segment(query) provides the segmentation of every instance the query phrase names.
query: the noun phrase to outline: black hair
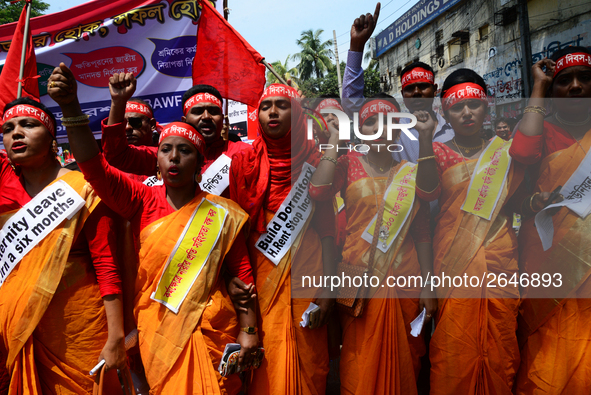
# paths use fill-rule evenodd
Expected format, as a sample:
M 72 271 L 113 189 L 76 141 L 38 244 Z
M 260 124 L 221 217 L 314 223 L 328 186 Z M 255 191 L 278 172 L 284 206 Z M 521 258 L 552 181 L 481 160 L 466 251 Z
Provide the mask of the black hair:
M 57 132 L 57 126 L 56 119 L 52 112 L 43 104 L 29 97 L 21 97 L 5 105 L 3 112 L 4 113 L 13 107 L 21 104 L 28 105 L 35 107 L 41 110 L 47 114 L 50 118 L 54 128 Z
M 208 93 L 218 98 L 222 103 L 222 97 L 219 91 L 214 87 L 210 85 L 202 84 L 198 84 L 200 85 L 195 85 L 187 90 L 183 95 L 182 100 L 183 108 L 185 103 L 185 102 L 195 95 L 199 93 Z
M 563 48 L 562 48 L 555 51 L 550 58 L 552 60 L 555 62 L 562 57 L 568 54 L 570 54 L 580 52 L 584 53 L 589 54 L 591 55 L 591 49 L 590 51 L 587 47 L 577 46 L 568 46 Z
M 425 63 L 418 61 L 410 64 L 404 67 L 400 73 L 400 79 L 402 80 L 403 75 L 407 73 L 409 71 L 415 68 L 420 67 L 431 72 L 431 73 L 435 74 L 433 68 Z
M 497 127 L 499 123 L 506 123 L 508 127 L 512 129 L 510 120 L 504 117 L 499 117 L 495 119 L 494 124 L 495 128 Z
M 134 102 L 142 104 L 148 107 L 153 115 L 154 115 L 154 111 L 152 106 L 146 101 L 140 98 L 137 97 L 133 97 L 129 99 L 128 102 Z
M 464 68 L 453 71 L 445 80 L 441 92 L 441 98 L 443 98 L 446 92 L 451 88 L 456 85 L 464 83 L 474 83 L 482 87 L 486 93 L 487 90 L 486 84 L 484 80 L 479 74 L 472 70 L 467 68 Z

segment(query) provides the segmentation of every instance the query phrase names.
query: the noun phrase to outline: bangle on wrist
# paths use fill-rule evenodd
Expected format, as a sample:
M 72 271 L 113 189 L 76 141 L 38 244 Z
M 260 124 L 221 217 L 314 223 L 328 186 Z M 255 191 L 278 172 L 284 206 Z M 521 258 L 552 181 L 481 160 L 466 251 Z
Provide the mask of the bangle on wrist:
M 544 107 L 538 106 L 528 106 L 524 108 L 524 113 L 536 113 L 544 116 L 545 117 L 547 113 L 547 111 Z
M 539 192 L 535 192 L 530 198 L 529 203 L 529 207 L 532 213 L 537 213 L 540 211 L 536 211 L 533 207 L 533 200 L 535 197 L 535 196 L 540 194 Z
M 258 332 L 258 328 L 256 327 L 243 327 L 239 329 L 241 330 L 240 331 L 244 332 L 248 334 L 256 334 Z
M 67 127 L 78 126 L 83 126 L 89 124 L 89 117 L 86 113 L 82 115 L 74 117 L 63 117 L 60 119 L 63 126 Z
M 322 161 L 323 160 L 327 160 L 335 164 L 336 165 L 338 164 L 337 160 L 331 157 L 325 155 L 323 156 L 322 156 L 320 160 Z
M 422 161 L 432 159 L 436 159 L 436 156 L 434 155 L 430 155 L 432 156 L 421 157 L 417 159 L 417 163 L 420 163 Z

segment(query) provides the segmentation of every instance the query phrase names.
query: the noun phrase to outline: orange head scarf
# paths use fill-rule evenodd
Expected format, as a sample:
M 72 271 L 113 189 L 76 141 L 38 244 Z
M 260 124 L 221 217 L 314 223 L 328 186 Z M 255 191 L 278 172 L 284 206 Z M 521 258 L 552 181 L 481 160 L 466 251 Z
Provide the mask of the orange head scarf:
M 320 153 L 316 151 L 314 140 L 306 140 L 306 129 L 305 116 L 298 101 L 292 100 L 291 114 L 292 118 L 292 127 L 286 135 L 278 139 L 269 138 L 264 132 L 259 119 L 258 130 L 258 135 L 252 145 L 252 149 L 243 151 L 234 155 L 231 168 L 230 187 L 230 198 L 236 202 L 248 213 L 251 218 L 253 229 L 260 232 L 265 231 L 265 222 L 264 209 L 276 211 L 290 191 L 292 179 L 296 180 L 305 161 L 316 167 L 320 159 Z M 264 92 L 260 99 L 258 109 L 265 98 L 281 96 L 290 99 L 299 97 L 293 88 L 278 84 L 272 84 Z

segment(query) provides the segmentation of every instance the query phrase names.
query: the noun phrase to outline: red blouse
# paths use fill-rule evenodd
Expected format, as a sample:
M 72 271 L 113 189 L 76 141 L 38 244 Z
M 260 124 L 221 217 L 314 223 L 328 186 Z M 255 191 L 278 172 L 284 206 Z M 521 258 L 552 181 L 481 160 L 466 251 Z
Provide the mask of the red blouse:
M 313 199 L 321 201 L 331 200 L 335 196 L 338 191 L 341 191 L 341 196 L 345 196 L 346 188 L 356 181 L 370 177 L 364 168 L 361 162 L 362 156 L 354 155 L 343 155 L 338 160 L 332 185 L 315 186 L 310 183 L 310 195 Z M 426 204 L 421 204 L 419 210 L 412 223 L 410 229 L 411 235 L 415 243 L 431 242 L 430 227 L 430 219 L 429 206 Z
M 544 121 L 542 134 L 537 136 L 527 136 L 517 130 L 509 151 L 510 155 L 518 162 L 528 165 L 537 163 L 549 155 L 560 150 L 567 148 L 576 143 L 576 140 L 565 130 L 551 123 Z
M 117 241 L 117 235 L 113 230 L 118 216 L 101 201 L 87 219 L 82 231 L 73 243 L 70 254 L 90 254 L 96 274 L 102 297 L 113 294 L 121 294 L 121 280 L 118 265 L 116 261 Z M 6 156 L 0 155 L 0 213 L 19 209 L 32 199 L 25 190 L 23 182 L 17 173 L 12 168 Z
M 140 176 L 154 176 L 157 172 L 156 168 L 158 148 L 153 146 L 134 146 L 128 144 L 125 131 L 126 122 L 119 123 L 111 125 L 106 124 L 109 119 L 104 119 L 101 124 L 102 130 L 102 146 L 105 157 L 109 164 L 122 171 Z M 248 144 L 241 142 L 223 141 L 221 138 L 219 141 L 208 145 L 204 165 L 201 172 L 204 172 L 221 154 L 225 154 L 231 158 L 233 154 L 252 147 Z M 227 190 L 222 196 L 229 198 Z M 137 181 L 144 181 L 140 179 L 131 177 Z
M 139 234 L 144 228 L 159 219 L 174 212 L 166 198 L 166 186 L 162 185 L 150 187 L 136 181 L 131 180 L 125 173 L 108 164 L 103 155 L 100 154 L 90 160 L 79 164 L 81 170 L 84 174 L 86 179 L 93 187 L 97 193 L 106 204 L 131 222 L 132 228 L 135 234 Z M 238 277 L 247 284 L 254 284 L 251 267 L 244 235 L 240 232 L 224 260 L 231 274 Z M 196 194 L 202 191 L 197 187 Z

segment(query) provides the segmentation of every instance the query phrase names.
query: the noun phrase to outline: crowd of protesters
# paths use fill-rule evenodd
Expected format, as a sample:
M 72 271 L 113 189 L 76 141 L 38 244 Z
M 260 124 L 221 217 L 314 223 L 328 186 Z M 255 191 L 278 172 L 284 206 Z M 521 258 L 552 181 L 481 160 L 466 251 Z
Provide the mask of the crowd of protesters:
M 588 152 L 591 147 L 591 51 L 583 47 L 565 47 L 533 66 L 534 87 L 520 120 L 496 118 L 493 137 L 482 134 L 488 108 L 487 87 L 479 73 L 466 68 L 453 71 L 438 88 L 432 67 L 417 61 L 401 70 L 401 96 L 413 126 L 391 130 L 388 114 L 402 112 L 400 104 L 386 93 L 363 99 L 362 51 L 373 32 L 379 15 L 379 3 L 375 13 L 354 19 L 341 102 L 332 97 L 305 101 L 294 87 L 278 84 L 267 86 L 258 103 L 258 136 L 251 145 L 226 138 L 221 95 L 213 85 L 195 85 L 182 96 L 183 119 L 160 126 L 149 103 L 133 96 L 138 82 L 131 73 L 114 74 L 109 81 L 111 104 L 109 115 L 102 123 L 101 147 L 97 144 L 78 99 L 76 78 L 63 62 L 48 80 L 48 94 L 61 108 L 71 152 L 80 171 L 69 170 L 57 159 L 56 118 L 44 105 L 29 98 L 16 99 L 3 109 L 2 130 L 5 150 L 0 156 L 0 394 L 148 394 L 326 394 L 330 360 L 340 355 L 340 394 L 419 394 L 419 372 L 428 370 L 429 394 L 591 394 L 591 255 L 591 222 L 585 218 L 591 206 Z M 376 285 L 335 289 L 321 286 L 301 295 L 302 277 L 346 276 L 377 277 Z M 361 145 L 339 139 L 340 114 L 358 114 L 358 134 L 369 138 L 364 150 L 350 149 Z M 222 374 L 224 350 L 231 342 L 239 345 L 236 373 Z M 452 278 L 482 278 L 478 285 L 439 281 L 446 275 Z M 419 277 L 421 282 L 390 286 L 390 278 Z M 549 285 L 536 286 L 535 279 L 549 273 Z M 419 316 L 423 329 L 411 334 L 412 323 Z M 381 147 L 396 143 L 403 148 L 393 153 Z M 439 91 L 442 112 L 434 110 L 433 103 Z M 104 364 L 95 377 L 88 373 L 102 360 Z M 314 124 L 315 139 L 308 138 L 308 125 Z M 299 205 L 302 184 L 307 197 Z M 518 238 L 514 221 L 522 221 Z M 550 226 L 549 239 L 540 232 Z

